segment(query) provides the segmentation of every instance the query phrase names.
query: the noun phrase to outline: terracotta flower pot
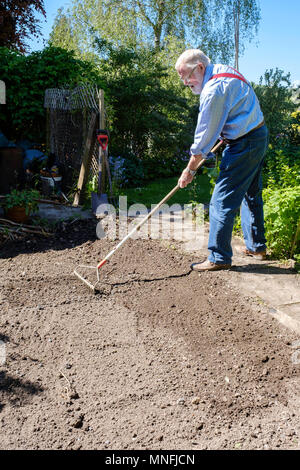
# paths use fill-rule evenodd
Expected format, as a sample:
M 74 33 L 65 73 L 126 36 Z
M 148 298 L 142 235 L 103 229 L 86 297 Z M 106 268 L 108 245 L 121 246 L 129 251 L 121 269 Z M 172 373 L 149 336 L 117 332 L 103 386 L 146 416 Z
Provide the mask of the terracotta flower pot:
M 7 218 L 15 222 L 20 223 L 24 223 L 28 221 L 29 219 L 29 214 L 26 214 L 26 210 L 25 207 L 19 206 L 14 206 L 14 207 L 6 209 L 6 214 Z

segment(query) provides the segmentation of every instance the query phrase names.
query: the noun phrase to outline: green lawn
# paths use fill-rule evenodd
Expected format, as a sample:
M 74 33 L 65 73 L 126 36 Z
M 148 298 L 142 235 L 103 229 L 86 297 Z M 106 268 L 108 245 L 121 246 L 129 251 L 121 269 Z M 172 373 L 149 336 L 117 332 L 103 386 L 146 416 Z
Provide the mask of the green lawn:
M 126 195 L 127 197 L 127 204 L 130 205 L 137 203 L 143 204 L 148 207 L 159 202 L 177 185 L 178 180 L 177 176 L 172 178 L 160 179 L 154 181 L 142 187 L 123 189 L 118 192 L 117 196 Z M 168 202 L 169 204 L 173 204 L 177 203 L 182 205 L 190 203 L 192 201 L 196 201 L 200 203 L 208 203 L 210 199 L 210 188 L 209 179 L 207 175 L 200 174 L 195 176 L 193 182 L 185 188 L 178 191 Z

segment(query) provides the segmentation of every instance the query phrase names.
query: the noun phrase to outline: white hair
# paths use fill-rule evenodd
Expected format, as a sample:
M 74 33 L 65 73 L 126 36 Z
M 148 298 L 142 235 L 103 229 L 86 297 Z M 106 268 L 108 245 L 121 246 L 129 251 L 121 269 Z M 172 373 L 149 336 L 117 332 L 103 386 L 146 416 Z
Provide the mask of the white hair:
M 197 49 L 188 49 L 181 54 L 177 60 L 176 64 L 175 65 L 175 69 L 178 71 L 183 64 L 188 68 L 191 68 L 201 62 L 204 66 L 205 68 L 210 62 L 210 60 L 201 50 Z

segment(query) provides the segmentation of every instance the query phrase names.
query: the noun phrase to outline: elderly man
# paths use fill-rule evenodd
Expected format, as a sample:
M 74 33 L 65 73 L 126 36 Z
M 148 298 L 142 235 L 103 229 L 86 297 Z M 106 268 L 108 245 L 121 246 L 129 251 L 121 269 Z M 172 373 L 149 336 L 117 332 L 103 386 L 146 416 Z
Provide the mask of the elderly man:
M 209 254 L 207 261 L 192 264 L 192 268 L 198 271 L 227 269 L 231 268 L 232 256 L 231 241 L 234 219 L 241 205 L 241 222 L 246 247 L 244 253 L 259 259 L 266 259 L 266 240 L 264 234 L 263 203 L 261 194 L 262 186 L 261 176 L 265 152 L 268 144 L 268 133 L 257 97 L 248 81 L 238 72 L 228 66 L 219 64 L 211 64 L 209 58 L 199 49 L 191 49 L 185 51 L 178 59 L 175 67 L 184 85 L 189 86 L 192 92 L 200 96 L 200 103 L 198 119 L 191 151 L 190 161 L 177 182 L 182 189 L 191 182 L 200 159 L 206 158 L 217 139 L 221 138 L 227 144 L 222 155 L 219 174 L 210 203 L 209 212 L 210 226 L 208 246 Z

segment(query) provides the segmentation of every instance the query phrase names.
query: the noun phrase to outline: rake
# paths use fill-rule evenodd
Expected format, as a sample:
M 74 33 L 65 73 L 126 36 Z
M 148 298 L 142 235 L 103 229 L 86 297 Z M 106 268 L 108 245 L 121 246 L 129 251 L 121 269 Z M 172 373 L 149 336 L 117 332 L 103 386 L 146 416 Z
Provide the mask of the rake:
M 84 283 L 95 293 L 96 288 L 100 281 L 100 276 L 99 271 L 109 260 L 115 253 L 118 250 L 125 244 L 127 240 L 145 224 L 161 206 L 169 200 L 181 187 L 177 184 L 144 218 L 105 256 L 96 266 L 78 265 L 74 271 L 74 274 Z M 97 279 L 94 285 L 87 279 L 78 272 L 78 268 L 82 268 L 96 270 Z M 222 140 L 217 143 L 211 151 L 212 154 L 220 147 L 223 142 Z M 198 165 L 196 171 L 205 163 L 206 159 L 201 159 Z

